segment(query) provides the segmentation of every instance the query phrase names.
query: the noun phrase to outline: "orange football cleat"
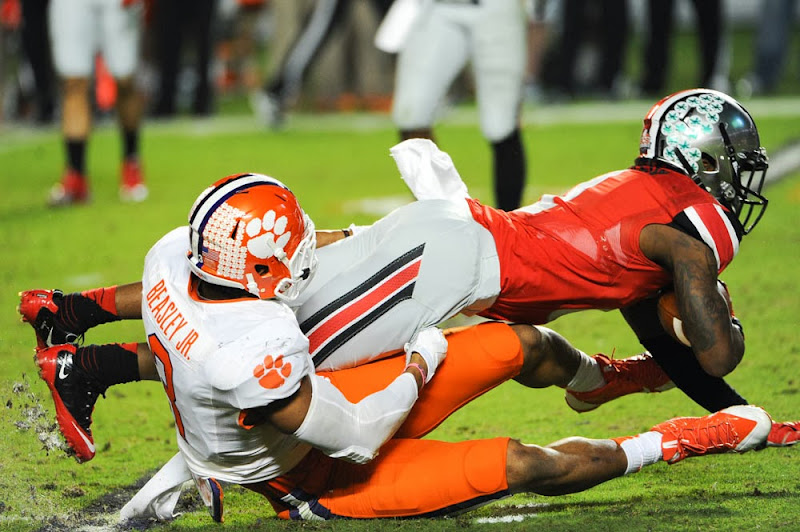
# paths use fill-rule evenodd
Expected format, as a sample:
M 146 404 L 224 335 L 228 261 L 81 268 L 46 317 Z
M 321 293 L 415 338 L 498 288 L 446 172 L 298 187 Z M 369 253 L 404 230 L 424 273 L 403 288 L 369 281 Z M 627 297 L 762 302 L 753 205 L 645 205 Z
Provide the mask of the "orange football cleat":
M 794 445 L 800 442 L 800 421 L 794 422 L 773 422 L 767 441 L 767 446 L 772 447 L 785 447 Z
M 703 417 L 694 417 L 676 418 L 654 426 L 651 430 L 663 434 L 662 447 L 663 459 L 671 464 L 679 462 L 687 457 L 730 452 L 740 453 L 763 446 L 772 427 L 772 419 L 762 408 L 748 405 L 737 405 Z
M 586 392 L 580 392 L 565 389 L 565 398 L 568 405 L 574 410 L 580 413 L 590 411 L 607 402 L 622 396 L 634 393 L 648 393 L 666 391 L 674 386 L 669 378 L 648 352 L 625 359 L 612 359 L 602 354 L 593 356 L 600 366 L 605 382 L 605 386 Z

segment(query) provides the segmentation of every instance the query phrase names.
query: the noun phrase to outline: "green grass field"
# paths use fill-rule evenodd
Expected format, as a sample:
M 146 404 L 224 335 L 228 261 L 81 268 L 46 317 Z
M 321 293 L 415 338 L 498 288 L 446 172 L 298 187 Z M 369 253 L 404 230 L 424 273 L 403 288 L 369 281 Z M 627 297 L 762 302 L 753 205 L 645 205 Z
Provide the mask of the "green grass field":
M 373 221 L 377 215 L 364 207 L 379 205 L 378 200 L 411 201 L 387 151 L 397 138 L 387 117 L 356 115 L 321 117 L 295 116 L 284 133 L 264 132 L 248 116 L 147 125 L 144 132 L 143 157 L 152 197 L 140 205 L 121 204 L 117 198 L 119 140 L 113 128 L 101 127 L 91 141 L 89 163 L 93 197 L 91 206 L 52 211 L 43 206 L 47 189 L 60 175 L 63 149 L 56 133 L 12 130 L 0 134 L 0 211 L 3 266 L 0 270 L 0 397 L 5 406 L 0 417 L 0 530 L 64 530 L 113 528 L 114 514 L 135 491 L 134 487 L 175 453 L 175 433 L 166 398 L 159 383 L 117 385 L 96 406 L 93 429 L 99 453 L 93 461 L 80 465 L 57 450 L 45 452 L 34 426 L 53 422 L 53 410 L 47 389 L 37 376 L 32 359 L 34 337 L 29 326 L 17 321 L 17 291 L 36 287 L 75 290 L 139 280 L 144 253 L 163 233 L 184 222 L 195 196 L 213 180 L 233 172 L 256 171 L 274 175 L 291 186 L 320 229 Z M 452 519 L 310 524 L 280 523 L 261 498 L 235 488 L 227 488 L 225 529 L 375 530 L 383 527 L 401 530 L 681 530 L 796 530 L 800 511 L 800 449 L 769 449 L 762 452 L 693 459 L 671 467 L 663 463 L 580 494 L 561 497 L 515 497 Z M 800 391 L 800 305 L 796 277 L 800 260 L 800 180 L 796 173 L 769 188 L 770 208 L 760 226 L 745 241 L 738 258 L 724 276 L 747 334 L 747 355 L 729 380 L 744 396 L 768 409 L 777 419 L 800 418 L 797 398 Z M 678 391 L 624 398 L 583 416 L 569 410 L 559 389 L 531 391 L 509 382 L 458 412 L 430 437 L 448 440 L 506 435 L 541 444 L 572 435 L 606 437 L 637 433 L 671 416 L 704 414 Z M 529 164 L 528 202 L 545 192 L 561 192 L 573 184 L 603 172 L 629 165 L 637 151 L 640 121 L 651 103 L 630 101 L 622 107 L 600 107 L 600 117 L 586 124 L 574 120 L 586 115 L 573 107 L 529 111 L 525 133 Z M 474 196 L 491 203 L 490 155 L 468 108 L 451 116 L 437 130 L 440 146 L 450 153 Z M 614 351 L 619 358 L 638 352 L 638 343 L 616 313 L 588 312 L 559 319 L 552 326 L 588 353 Z M 754 101 L 751 106 L 768 150 L 773 153 L 798 134 L 799 105 Z M 217 529 L 191 491 L 181 502 L 186 513 L 170 524 L 137 524 L 159 530 Z M 86 343 L 141 340 L 140 323 L 115 323 L 90 331 Z M 25 424 L 40 403 L 47 414 Z

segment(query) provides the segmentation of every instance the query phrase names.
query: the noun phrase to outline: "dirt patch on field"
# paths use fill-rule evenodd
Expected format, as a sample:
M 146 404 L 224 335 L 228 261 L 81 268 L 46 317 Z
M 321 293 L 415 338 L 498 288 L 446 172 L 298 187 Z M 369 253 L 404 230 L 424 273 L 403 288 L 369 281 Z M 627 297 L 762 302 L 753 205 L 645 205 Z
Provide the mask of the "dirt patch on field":
M 135 519 L 127 521 L 123 524 L 118 523 L 119 512 L 122 508 L 151 477 L 155 470 L 132 484 L 116 491 L 107 494 L 94 501 L 84 508 L 74 513 L 49 517 L 37 530 L 42 532 L 85 531 L 89 532 L 112 531 L 142 531 L 150 529 L 164 523 L 151 519 Z M 180 498 L 175 511 L 179 513 L 188 513 L 204 508 L 198 495 L 191 489 L 187 489 Z

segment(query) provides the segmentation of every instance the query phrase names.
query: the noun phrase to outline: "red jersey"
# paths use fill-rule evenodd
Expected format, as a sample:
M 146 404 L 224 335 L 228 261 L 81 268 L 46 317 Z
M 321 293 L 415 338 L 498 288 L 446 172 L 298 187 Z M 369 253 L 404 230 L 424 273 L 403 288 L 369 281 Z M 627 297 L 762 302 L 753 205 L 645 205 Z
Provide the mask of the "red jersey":
M 500 295 L 491 307 L 480 314 L 489 318 L 536 324 L 545 323 L 567 312 L 584 309 L 617 309 L 652 295 L 672 283 L 671 274 L 644 256 L 639 248 L 639 236 L 643 227 L 650 224 L 670 224 L 702 240 L 714 251 L 720 273 L 737 253 L 740 237 L 730 212 L 686 175 L 657 166 L 636 166 L 629 169 L 603 175 L 575 187 L 564 196 L 545 196 L 536 204 L 508 213 L 468 199 L 473 218 L 488 229 L 494 237 L 500 262 L 501 286 Z

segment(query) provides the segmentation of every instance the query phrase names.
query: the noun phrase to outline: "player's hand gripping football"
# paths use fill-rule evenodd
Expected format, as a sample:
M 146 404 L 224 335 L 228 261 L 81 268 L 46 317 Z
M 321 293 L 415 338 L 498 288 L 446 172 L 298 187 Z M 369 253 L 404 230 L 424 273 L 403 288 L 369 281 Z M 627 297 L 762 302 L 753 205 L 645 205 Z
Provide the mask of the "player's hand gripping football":
M 408 363 L 413 352 L 420 354 L 425 361 L 428 370 L 425 383 L 430 382 L 437 368 L 445 358 L 448 345 L 443 333 L 440 329 L 434 326 L 418 331 L 404 347 L 406 355 L 406 362 Z
M 684 334 L 683 329 L 683 322 L 678 310 L 677 301 L 674 291 L 670 290 L 661 295 L 657 304 L 657 310 L 659 319 L 665 331 L 671 336 L 685 345 L 690 346 L 691 344 Z M 743 328 L 741 323 L 734 313 L 731 297 L 727 285 L 721 280 L 717 280 L 717 286 L 718 292 L 725 300 L 728 306 L 730 312 L 732 325 L 738 329 L 740 333 L 744 336 Z

